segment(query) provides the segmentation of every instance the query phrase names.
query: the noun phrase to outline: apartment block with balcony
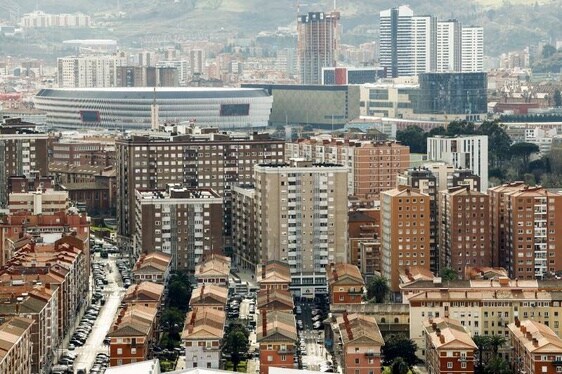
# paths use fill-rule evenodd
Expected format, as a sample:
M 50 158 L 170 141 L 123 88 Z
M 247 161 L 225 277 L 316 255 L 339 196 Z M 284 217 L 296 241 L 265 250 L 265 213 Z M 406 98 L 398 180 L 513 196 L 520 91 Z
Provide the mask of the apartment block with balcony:
M 441 254 L 441 267 L 455 270 L 460 277 L 464 277 L 464 269 L 468 266 L 478 266 L 483 267 L 492 266 L 492 253 L 490 244 L 489 217 L 489 196 L 476 190 L 471 190 L 469 186 L 452 188 L 446 191 L 440 192 L 440 199 L 439 220 L 441 228 L 439 235 L 439 246 Z
M 326 273 L 326 265 L 333 262 L 345 262 L 347 257 L 347 167 L 335 164 L 318 164 L 300 159 L 295 159 L 287 164 L 261 164 L 255 166 L 256 202 L 256 244 L 263 264 L 271 260 L 286 262 L 290 265 L 291 289 L 296 296 L 312 298 L 319 294 L 327 294 Z
M 362 275 L 358 267 L 351 264 L 339 263 L 337 264 L 330 264 L 327 270 L 327 281 L 329 289 L 330 304 L 358 304 L 362 303 L 365 290 L 365 283 Z
M 255 190 L 252 186 L 248 185 L 246 186 L 234 186 L 231 193 L 232 205 L 232 237 L 233 259 L 234 263 L 240 268 L 255 271 L 260 261 L 260 253 L 256 252 L 255 239 L 255 217 L 254 200 Z
M 470 335 L 459 321 L 447 318 L 435 318 L 426 320 L 423 323 L 425 340 L 426 366 L 429 374 L 442 374 L 454 372 L 461 374 L 470 374 L 474 373 L 474 360 L 477 347 Z
M 269 312 L 265 310 L 259 314 L 258 322 L 256 329 L 257 335 L 256 339 L 259 346 L 260 356 L 260 374 L 269 374 L 269 367 L 293 368 L 294 358 L 296 354 L 296 346 L 298 339 L 294 314 L 290 312 L 277 311 Z
M 152 251 L 165 253 L 171 256 L 172 269 L 183 269 L 193 274 L 196 267 L 207 253 L 222 252 L 223 244 L 222 224 L 223 220 L 223 200 L 214 190 L 189 188 L 182 185 L 168 185 L 166 190 L 136 190 L 136 206 L 134 246 L 139 252 L 147 253 Z
M 31 319 L 19 317 L 14 317 L 0 325 L 0 373 L 23 374 L 31 374 L 31 354 L 32 350 L 31 337 L 31 328 L 34 323 Z
M 208 307 L 197 307 L 187 313 L 183 332 L 181 337 L 185 352 L 185 368 L 220 369 L 221 347 L 224 331 L 226 319 L 225 312 Z
M 396 295 L 399 293 L 400 269 L 412 266 L 418 266 L 430 270 L 430 200 L 429 195 L 420 193 L 417 189 L 401 186 L 399 188 L 381 193 L 381 233 L 382 275 L 388 279 L 391 291 Z
M 380 252 L 380 208 L 371 208 L 369 209 L 354 209 L 348 213 L 348 258 L 347 262 L 358 266 L 364 277 L 373 277 L 376 273 L 380 273 L 380 263 L 381 259 Z
M 510 356 L 511 366 L 517 373 L 540 373 L 553 374 L 562 372 L 562 340 L 553 330 L 543 323 L 531 320 L 519 320 L 517 317 L 514 322 L 508 325 L 509 333 L 509 340 L 510 344 L 513 348 L 513 354 Z
M 335 349 L 334 352 L 340 362 L 345 374 L 382 374 L 381 349 L 384 344 L 384 340 L 374 317 L 365 315 L 361 313 L 351 314 L 344 312 L 332 321 L 330 335 L 333 339 Z

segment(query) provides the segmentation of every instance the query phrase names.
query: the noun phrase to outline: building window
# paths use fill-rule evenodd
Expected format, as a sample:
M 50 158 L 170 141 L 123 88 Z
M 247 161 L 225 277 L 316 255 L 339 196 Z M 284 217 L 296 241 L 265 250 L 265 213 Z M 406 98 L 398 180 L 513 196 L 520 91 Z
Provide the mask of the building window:
M 122 355 L 123 353 L 123 352 L 122 348 L 117 348 L 117 353 L 118 355 Z
M 267 361 L 270 362 L 274 361 L 273 360 L 273 356 L 272 355 L 268 355 L 267 357 Z
M 286 361 L 286 355 L 281 355 L 281 361 Z
M 449 369 L 453 368 L 453 363 L 451 362 L 447 362 L 447 368 Z
M 137 352 L 136 348 L 131 348 L 131 354 L 136 354 L 137 353 L 136 350 Z

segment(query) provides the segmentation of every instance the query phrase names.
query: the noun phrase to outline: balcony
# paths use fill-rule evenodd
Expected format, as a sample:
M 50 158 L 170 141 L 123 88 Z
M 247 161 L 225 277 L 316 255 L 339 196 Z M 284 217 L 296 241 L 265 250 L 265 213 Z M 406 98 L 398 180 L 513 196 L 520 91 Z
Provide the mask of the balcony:
M 562 358 L 557 358 L 553 360 L 552 363 L 553 365 L 558 366 L 562 366 Z
M 283 349 L 279 349 L 278 353 L 281 354 L 294 354 L 294 349 L 292 348 L 283 348 L 285 349 L 281 348 Z
M 368 351 L 363 354 L 367 357 L 373 357 L 375 356 L 375 352 L 373 351 Z

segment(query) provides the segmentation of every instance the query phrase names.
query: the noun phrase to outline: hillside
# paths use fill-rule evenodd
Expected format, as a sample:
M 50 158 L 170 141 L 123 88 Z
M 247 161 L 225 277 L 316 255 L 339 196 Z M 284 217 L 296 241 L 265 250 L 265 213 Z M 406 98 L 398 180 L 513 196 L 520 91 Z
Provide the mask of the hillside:
M 47 12 L 82 12 L 93 15 L 101 29 L 79 32 L 94 37 L 106 36 L 119 39 L 126 44 L 150 36 L 160 38 L 162 34 L 189 35 L 207 35 L 221 30 L 238 32 L 242 35 L 252 35 L 261 30 L 273 30 L 280 26 L 294 25 L 296 13 L 296 0 L 114 0 L 74 0 L 68 3 L 57 0 L 41 0 L 40 9 Z M 562 2 L 557 0 L 538 1 L 530 0 L 477 0 L 461 2 L 457 0 L 405 0 L 417 14 L 435 14 L 441 19 L 457 18 L 465 23 L 483 25 L 485 29 L 487 54 L 494 55 L 544 40 L 552 42 L 562 38 L 562 30 L 559 26 L 562 18 Z M 342 13 L 342 22 L 344 33 L 344 42 L 355 43 L 377 39 L 378 11 L 399 4 L 394 0 L 339 0 L 338 7 Z M 9 11 L 22 14 L 35 8 L 38 0 L 0 0 L 0 18 Z M 301 12 L 332 9 L 333 0 L 321 0 L 311 1 L 301 0 Z M 37 35 L 56 42 L 57 35 Z M 121 14 L 120 19 L 115 16 Z

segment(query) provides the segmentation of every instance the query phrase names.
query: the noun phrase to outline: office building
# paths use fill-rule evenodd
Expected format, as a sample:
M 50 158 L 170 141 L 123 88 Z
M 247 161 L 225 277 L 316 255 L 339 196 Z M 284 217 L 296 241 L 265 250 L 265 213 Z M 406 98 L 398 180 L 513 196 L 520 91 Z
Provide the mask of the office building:
M 483 63 L 484 59 L 484 34 L 483 27 L 479 26 L 462 27 L 462 72 L 482 72 L 484 69 Z
M 453 166 L 457 169 L 469 169 L 476 175 L 480 177 L 480 192 L 486 192 L 488 188 L 488 137 L 484 135 L 463 135 L 454 137 L 446 137 L 442 136 L 430 137 L 427 140 L 427 159 L 433 161 L 442 161 Z
M 413 116 L 413 99 L 417 94 L 419 90 L 419 85 L 416 77 L 398 78 L 380 81 L 374 84 L 361 85 L 361 92 L 362 114 L 369 116 L 374 116 L 396 118 L 407 118 Z
M 79 88 L 112 87 L 117 86 L 117 67 L 126 65 L 127 62 L 125 57 L 115 56 L 86 56 L 82 57 L 65 57 L 57 59 L 57 70 L 58 86 L 61 88 Z
M 266 263 L 271 260 L 289 262 L 291 277 L 291 289 L 296 296 L 312 298 L 319 294 L 327 294 L 326 267 L 329 263 L 345 262 L 347 258 L 347 167 L 329 163 L 320 164 L 293 158 L 289 164 L 260 164 L 255 166 L 255 180 L 256 244 L 259 255 L 259 263 Z
M 500 266 L 504 267 L 512 278 L 527 279 L 542 278 L 546 274 L 555 272 L 562 267 L 562 259 L 558 254 L 562 245 L 562 237 L 555 227 L 562 217 L 562 195 L 548 190 L 539 186 L 531 187 L 520 182 L 494 187 L 489 190 L 491 213 L 492 250 L 497 253 Z
M 348 190 L 347 195 L 376 200 L 381 192 L 396 187 L 396 179 L 398 175 L 409 167 L 410 159 L 409 147 L 396 142 L 373 142 L 366 140 L 360 140 L 326 137 L 319 136 L 304 140 L 299 140 L 293 143 L 287 143 L 285 152 L 287 158 L 302 158 L 317 163 L 327 163 L 342 164 L 347 168 L 349 175 L 347 183 Z
M 418 266 L 430 270 L 430 199 L 429 195 L 421 193 L 416 189 L 400 186 L 397 189 L 381 192 L 381 239 L 382 275 L 388 279 L 391 291 L 395 294 L 399 292 L 399 274 L 401 269 L 411 266 Z
M 300 84 L 320 84 L 322 80 L 322 67 L 336 67 L 336 62 L 339 39 L 339 26 L 340 14 L 334 11 L 330 13 L 320 12 L 310 12 L 306 15 L 299 15 L 297 21 L 298 45 L 297 49 L 300 80 Z
M 253 182 L 253 164 L 266 162 L 279 163 L 284 161 L 284 144 L 282 140 L 273 139 L 267 134 L 250 134 L 252 135 L 218 133 L 216 129 L 201 129 L 194 126 L 177 134 L 170 133 L 135 135 L 116 141 L 117 165 L 117 202 L 118 234 L 121 240 L 127 238 L 132 239 L 136 225 L 135 220 L 135 189 L 166 189 L 167 184 L 184 183 L 190 188 L 212 189 L 229 203 L 230 189 L 237 184 L 243 185 Z M 231 215 L 230 204 L 225 204 L 224 234 L 227 241 L 231 234 L 230 229 Z M 221 246 L 214 246 L 214 251 L 219 251 Z
M 344 67 L 324 67 L 322 70 L 322 85 L 346 85 L 348 84 L 353 85 L 370 83 L 374 83 L 378 80 L 386 77 L 386 72 L 384 68 L 380 67 L 362 67 L 358 68 Z
M 156 251 L 171 255 L 172 268 L 185 270 L 193 274 L 197 265 L 201 262 L 205 255 L 215 252 L 221 253 L 223 249 L 223 198 L 210 189 L 187 188 L 181 185 L 168 185 L 167 190 L 157 190 L 139 189 L 135 190 L 136 195 L 135 218 L 135 226 L 133 241 L 134 255 Z
M 436 374 L 444 374 L 452 372 L 463 374 L 473 374 L 475 369 L 475 352 L 478 348 L 472 339 L 470 335 L 459 321 L 447 318 L 436 318 L 425 320 L 423 324 L 424 328 L 426 360 L 426 365 L 429 373 Z
M 540 373 L 553 374 L 562 372 L 562 340 L 549 326 L 539 322 L 527 319 L 521 320 L 516 317 L 514 322 L 508 325 L 509 333 L 509 337 L 508 341 L 513 348 L 513 352 L 510 356 L 510 361 L 511 367 L 519 373 Z
M 440 203 L 439 216 L 440 230 L 439 234 L 440 268 L 449 268 L 455 270 L 461 278 L 464 274 L 464 270 L 466 266 L 479 267 L 487 267 L 492 266 L 492 252 L 490 244 L 489 207 L 489 197 L 485 194 L 466 186 L 462 186 L 440 192 Z

